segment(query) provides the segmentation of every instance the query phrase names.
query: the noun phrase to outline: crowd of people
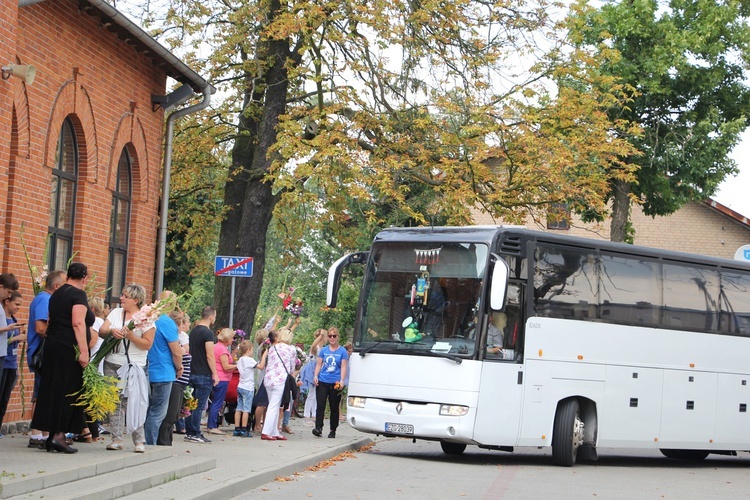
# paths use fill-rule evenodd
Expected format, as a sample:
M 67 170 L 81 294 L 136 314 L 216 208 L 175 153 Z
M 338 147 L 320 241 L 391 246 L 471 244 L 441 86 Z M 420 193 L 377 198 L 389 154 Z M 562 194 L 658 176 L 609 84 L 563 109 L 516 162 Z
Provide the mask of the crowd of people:
M 0 425 L 17 380 L 19 345 L 25 342 L 29 367 L 35 374 L 29 447 L 71 454 L 78 451 L 73 442 L 93 442 L 102 432 L 111 435 L 106 450 L 124 450 L 124 435 L 129 434 L 135 453 L 143 453 L 149 445 L 171 446 L 174 434 L 183 434 L 186 442 L 211 443 L 207 435 L 226 435 L 219 427 L 222 419 L 235 425 L 232 436 L 242 438 L 258 435 L 262 441 L 284 441 L 290 432 L 289 419 L 297 390 L 307 394 L 303 416 L 315 436 L 322 437 L 326 407 L 330 406 L 330 438 L 335 438 L 339 423 L 342 392 L 348 381 L 348 361 L 352 345 L 341 346 L 338 328 L 318 329 L 307 353 L 292 343 L 298 320 L 279 328 L 280 316 L 255 333 L 254 340 L 239 338 L 234 330 L 225 327 L 215 332 L 216 309 L 206 305 L 192 328 L 189 316 L 178 307 L 148 323 L 134 321 L 147 301 L 146 288 L 129 283 L 121 291 L 119 306 L 111 309 L 100 299 L 85 296 L 89 269 L 82 263 L 71 263 L 66 273 L 58 270 L 47 274 L 44 289 L 30 302 L 28 325 L 15 319 L 23 304 L 17 279 L 10 273 L 0 274 L 0 342 L 6 342 L 0 375 Z M 121 341 L 105 355 L 96 371 L 117 381 L 120 399 L 104 421 L 97 422 L 76 400 L 82 388 L 85 368 L 108 338 Z M 234 412 L 225 412 L 225 399 L 230 391 L 236 403 Z M 198 402 L 188 413 L 185 407 L 186 397 Z M 205 411 L 207 415 L 205 433 L 200 428 Z M 166 300 L 171 292 L 164 292 L 159 300 Z

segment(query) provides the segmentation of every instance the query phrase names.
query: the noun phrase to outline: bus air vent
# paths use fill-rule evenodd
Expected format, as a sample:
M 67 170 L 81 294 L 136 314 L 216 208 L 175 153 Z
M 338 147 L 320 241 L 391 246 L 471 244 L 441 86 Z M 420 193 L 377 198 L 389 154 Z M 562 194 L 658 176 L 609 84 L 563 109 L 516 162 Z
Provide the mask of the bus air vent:
M 516 236 L 505 236 L 502 241 L 500 250 L 502 253 L 514 255 L 522 255 L 522 247 L 520 238 Z

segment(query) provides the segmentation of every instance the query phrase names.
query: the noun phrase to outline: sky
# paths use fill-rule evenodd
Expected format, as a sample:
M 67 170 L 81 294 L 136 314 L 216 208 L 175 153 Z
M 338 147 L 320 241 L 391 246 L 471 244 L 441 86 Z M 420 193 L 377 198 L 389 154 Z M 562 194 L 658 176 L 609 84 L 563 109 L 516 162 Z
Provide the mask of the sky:
M 746 130 L 743 136 L 743 140 L 732 152 L 732 157 L 738 165 L 740 172 L 737 176 L 728 178 L 720 185 L 718 193 L 713 198 L 713 199 L 746 217 L 750 217 L 750 130 Z

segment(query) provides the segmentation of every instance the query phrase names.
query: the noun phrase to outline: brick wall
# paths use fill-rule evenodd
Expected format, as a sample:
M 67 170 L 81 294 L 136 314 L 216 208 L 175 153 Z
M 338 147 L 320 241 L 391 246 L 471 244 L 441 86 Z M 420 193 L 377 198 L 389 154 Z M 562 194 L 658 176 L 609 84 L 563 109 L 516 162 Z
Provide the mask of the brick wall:
M 102 285 L 106 283 L 110 224 L 109 220 L 118 161 L 123 148 L 127 147 L 133 159 L 133 196 L 126 281 L 140 283 L 152 292 L 160 189 L 164 114 L 162 110 L 152 111 L 151 95 L 165 93 L 166 74 L 143 55 L 100 25 L 98 20 L 80 11 L 75 0 L 58 0 L 19 8 L 16 0 L 0 0 L 0 52 L 4 64 L 9 60 L 35 65 L 37 71 L 36 80 L 29 86 L 14 78 L 0 85 L 0 221 L 3 228 L 2 270 L 15 273 L 20 282 L 25 306 L 33 299 L 31 280 L 20 241 L 20 225 L 24 224 L 26 245 L 35 264 L 41 265 L 49 220 L 52 170 L 55 165 L 56 146 L 64 118 L 72 117 L 80 152 L 73 249 L 77 260 L 86 263 Z M 4 423 L 31 418 L 29 398 L 33 376 L 25 371 L 26 413 L 22 414 L 18 386 L 11 401 Z M 24 307 L 18 319 L 26 320 L 29 311 Z

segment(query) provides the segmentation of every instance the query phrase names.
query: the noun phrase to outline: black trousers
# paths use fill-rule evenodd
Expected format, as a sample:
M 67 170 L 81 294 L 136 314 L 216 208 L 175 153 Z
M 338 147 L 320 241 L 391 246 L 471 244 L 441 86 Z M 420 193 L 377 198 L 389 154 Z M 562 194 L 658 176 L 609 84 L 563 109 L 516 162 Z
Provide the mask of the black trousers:
M 175 382 L 172 385 L 168 406 L 167 413 L 159 428 L 156 444 L 160 446 L 172 446 L 172 439 L 173 427 L 179 416 L 183 401 L 183 395 L 186 385 Z
M 326 404 L 330 405 L 330 430 L 335 431 L 339 424 L 339 409 L 342 392 L 334 388 L 334 383 L 319 382 L 316 391 L 317 402 L 316 417 L 316 422 L 315 427 L 319 429 L 323 429 Z

